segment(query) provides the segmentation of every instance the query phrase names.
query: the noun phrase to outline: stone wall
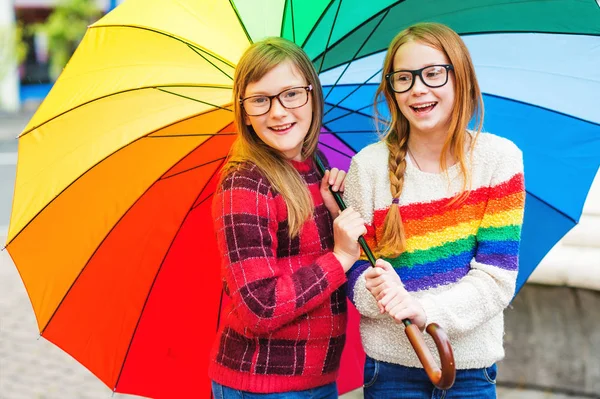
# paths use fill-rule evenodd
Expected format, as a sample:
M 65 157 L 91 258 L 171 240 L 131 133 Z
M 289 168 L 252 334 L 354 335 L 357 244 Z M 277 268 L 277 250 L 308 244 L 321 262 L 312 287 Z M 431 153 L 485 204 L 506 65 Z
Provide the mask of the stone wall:
M 526 284 L 513 302 L 511 307 L 505 311 L 505 339 L 506 359 L 499 364 L 499 383 L 548 391 L 590 395 L 599 398 L 600 388 L 600 292 L 587 289 Z

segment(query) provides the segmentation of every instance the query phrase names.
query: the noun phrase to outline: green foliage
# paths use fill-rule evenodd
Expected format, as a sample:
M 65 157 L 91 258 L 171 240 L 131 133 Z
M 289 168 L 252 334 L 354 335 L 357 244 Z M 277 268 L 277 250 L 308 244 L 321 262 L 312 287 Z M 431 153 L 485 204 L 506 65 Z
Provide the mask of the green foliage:
M 48 39 L 48 45 L 50 73 L 51 78 L 55 80 L 63 69 L 74 52 L 85 33 L 88 26 L 97 20 L 101 15 L 100 11 L 93 0 L 62 0 L 44 23 L 35 26 L 34 30 L 45 33 Z

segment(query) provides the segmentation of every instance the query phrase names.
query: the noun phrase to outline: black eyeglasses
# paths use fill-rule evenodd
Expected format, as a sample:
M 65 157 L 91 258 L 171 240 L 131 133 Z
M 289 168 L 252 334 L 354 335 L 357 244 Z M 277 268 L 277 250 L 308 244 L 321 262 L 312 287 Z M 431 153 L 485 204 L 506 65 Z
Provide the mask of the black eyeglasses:
M 431 88 L 437 88 L 445 85 L 448 81 L 448 71 L 453 70 L 453 66 L 448 64 L 440 64 L 438 65 L 432 65 L 416 70 L 399 70 L 385 75 L 386 78 L 392 90 L 397 93 L 403 93 L 409 91 L 413 86 L 417 76 L 419 76 L 422 82 L 427 86 Z
M 239 100 L 244 110 L 248 116 L 258 116 L 266 114 L 270 110 L 273 98 L 277 98 L 282 106 L 287 109 L 293 109 L 301 107 L 308 103 L 309 96 L 309 92 L 313 90 L 312 85 L 295 87 L 283 91 L 278 94 L 270 96 L 266 95 L 258 95 L 252 96 Z

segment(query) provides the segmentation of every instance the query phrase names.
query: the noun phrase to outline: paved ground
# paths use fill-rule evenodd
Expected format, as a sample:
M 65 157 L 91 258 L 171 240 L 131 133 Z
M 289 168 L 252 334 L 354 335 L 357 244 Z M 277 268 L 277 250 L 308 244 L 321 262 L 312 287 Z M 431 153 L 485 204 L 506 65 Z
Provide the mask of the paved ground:
M 37 327 L 31 306 L 22 282 L 7 252 L 3 250 L 0 254 L 0 399 L 100 399 L 104 398 L 129 399 L 138 398 L 134 396 L 115 394 L 88 371 L 68 355 L 44 339 L 39 337 Z M 0 175 L 0 208 L 9 208 L 12 195 L 12 182 L 16 160 L 17 142 L 15 138 L 27 122 L 31 113 L 26 112 L 16 115 L 0 114 L 0 168 L 8 168 Z M 581 397 L 538 391 L 529 391 L 499 387 L 499 399 L 577 399 Z M 5 242 L 6 226 L 8 218 L 8 209 L 0 209 L 0 244 Z M 362 399 L 362 391 L 358 390 L 343 396 L 343 399 Z M 4 174 L 6 182 L 1 179 Z
M 111 398 L 112 391 L 72 358 L 57 347 L 39 336 L 34 314 L 20 278 L 7 252 L 3 250 L 0 254 L 0 399 L 90 399 Z M 134 398 L 134 396 L 114 395 L 114 398 Z M 5 236 L 0 238 L 5 243 Z

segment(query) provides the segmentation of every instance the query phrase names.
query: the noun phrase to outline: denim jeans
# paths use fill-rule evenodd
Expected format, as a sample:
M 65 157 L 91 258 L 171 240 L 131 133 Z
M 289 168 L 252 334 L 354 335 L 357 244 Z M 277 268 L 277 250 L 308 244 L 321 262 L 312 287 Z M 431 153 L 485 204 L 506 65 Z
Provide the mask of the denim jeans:
M 264 394 L 247 392 L 234 389 L 221 385 L 213 381 L 212 384 L 212 390 L 214 399 L 338 399 L 338 394 L 336 382 L 330 384 L 302 391 L 294 391 L 278 393 L 270 393 Z
M 457 370 L 455 382 L 452 388 L 448 390 L 440 390 L 431 383 L 424 369 L 408 367 L 375 360 L 367 356 L 364 372 L 364 399 L 396 399 L 485 399 L 496 399 L 496 380 L 497 368 L 495 364 L 487 368 Z

